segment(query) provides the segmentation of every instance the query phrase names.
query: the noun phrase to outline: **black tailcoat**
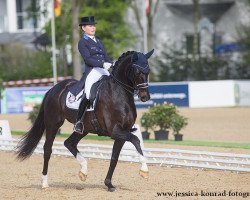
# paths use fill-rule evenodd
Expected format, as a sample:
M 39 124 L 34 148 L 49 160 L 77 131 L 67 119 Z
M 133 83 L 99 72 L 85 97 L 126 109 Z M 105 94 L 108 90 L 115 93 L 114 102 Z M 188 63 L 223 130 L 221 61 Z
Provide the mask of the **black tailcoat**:
M 101 41 L 100 39 L 96 38 L 96 42 L 90 38 L 86 35 L 84 35 L 81 39 L 78 44 L 78 48 L 80 53 L 84 60 L 85 64 L 85 73 L 89 73 L 93 67 L 98 67 L 103 68 L 103 64 L 104 62 L 108 62 L 112 63 L 112 61 L 107 55 L 104 45 Z

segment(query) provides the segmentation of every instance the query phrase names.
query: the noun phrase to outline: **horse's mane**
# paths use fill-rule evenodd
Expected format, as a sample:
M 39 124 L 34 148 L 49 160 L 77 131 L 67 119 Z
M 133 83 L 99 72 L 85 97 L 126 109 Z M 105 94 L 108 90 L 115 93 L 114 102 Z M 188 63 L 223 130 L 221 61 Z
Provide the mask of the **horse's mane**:
M 115 63 L 114 67 L 121 65 L 120 64 L 124 59 L 126 57 L 135 53 L 135 51 L 128 51 L 124 53 L 123 53 L 118 59 Z
M 136 52 L 134 51 L 128 51 L 124 53 L 118 58 L 118 59 L 115 63 L 115 65 L 113 67 L 112 74 L 115 75 L 117 75 L 115 74 L 119 72 L 118 71 L 119 67 L 126 57 L 127 58 L 129 56 L 134 54 Z

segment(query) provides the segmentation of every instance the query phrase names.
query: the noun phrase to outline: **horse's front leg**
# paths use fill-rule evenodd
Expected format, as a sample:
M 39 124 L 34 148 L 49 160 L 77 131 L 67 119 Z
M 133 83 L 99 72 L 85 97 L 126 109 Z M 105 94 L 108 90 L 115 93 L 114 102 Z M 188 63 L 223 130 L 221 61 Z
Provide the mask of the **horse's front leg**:
M 113 186 L 111 181 L 113 174 L 114 171 L 117 164 L 120 153 L 121 150 L 125 142 L 125 140 L 115 139 L 113 147 L 111 160 L 110 162 L 110 166 L 106 177 L 104 182 L 107 187 L 108 187 L 108 191 L 112 192 L 115 191 L 115 187 Z
M 144 178 L 148 178 L 149 176 L 149 172 L 148 167 L 146 162 L 146 158 L 144 156 L 141 148 L 140 141 L 137 136 L 131 133 L 129 133 L 128 141 L 130 141 L 135 147 L 139 154 L 139 159 L 141 163 L 141 168 L 139 172 L 140 176 L 142 176 Z
M 79 134 L 75 132 L 66 140 L 65 140 L 64 144 L 67 149 L 72 153 L 79 163 L 81 167 L 81 169 L 79 173 L 79 178 L 83 181 L 85 181 L 87 177 L 87 161 L 82 155 L 77 148 L 77 145 L 82 138 L 87 135 L 87 132 L 82 133 L 84 134 Z

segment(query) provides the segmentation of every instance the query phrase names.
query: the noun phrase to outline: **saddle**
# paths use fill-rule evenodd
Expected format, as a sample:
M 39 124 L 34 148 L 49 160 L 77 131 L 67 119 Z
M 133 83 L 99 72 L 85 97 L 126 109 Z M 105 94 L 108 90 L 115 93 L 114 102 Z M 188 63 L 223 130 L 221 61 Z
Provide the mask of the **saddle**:
M 92 85 L 90 93 L 90 100 L 89 98 L 90 103 L 89 108 L 88 106 L 87 111 L 92 111 L 91 113 L 92 117 L 91 122 L 92 125 L 99 136 L 106 136 L 108 132 L 102 129 L 94 111 L 95 111 L 96 106 L 99 98 L 99 93 L 102 85 L 108 78 L 109 77 L 105 75 L 101 77 L 101 79 Z M 69 91 L 66 98 L 66 105 L 69 109 L 78 110 L 82 97 L 84 93 L 84 87 L 81 91 L 74 95 L 70 89 L 69 90 Z M 76 88 L 79 86 L 74 86 L 70 88 Z M 73 93 L 75 91 L 74 89 Z
M 87 75 L 88 74 L 84 73 L 81 79 L 74 84 L 68 88 L 72 95 L 76 97 L 83 89 L 85 87 L 85 83 Z
M 70 109 L 77 110 L 78 110 L 82 97 L 84 93 L 84 88 L 81 88 L 81 90 L 79 90 L 79 87 L 83 85 L 84 87 L 84 83 L 82 80 L 83 78 L 80 80 L 75 84 L 69 88 L 69 91 L 66 98 L 66 107 Z M 101 79 L 92 85 L 90 93 L 90 105 L 87 111 L 91 111 L 95 110 L 96 104 L 97 104 L 98 96 L 102 84 L 106 79 L 107 81 L 108 76 L 105 75 L 101 77 Z

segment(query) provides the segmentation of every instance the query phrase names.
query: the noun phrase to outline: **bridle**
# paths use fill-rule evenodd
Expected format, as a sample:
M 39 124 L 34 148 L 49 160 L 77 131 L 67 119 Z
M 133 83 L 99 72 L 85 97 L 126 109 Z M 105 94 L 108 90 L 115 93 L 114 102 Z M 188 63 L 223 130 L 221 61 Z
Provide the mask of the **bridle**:
M 124 83 L 116 78 L 113 74 L 112 72 L 110 75 L 115 81 L 116 82 L 125 90 L 131 94 L 133 95 L 137 94 L 138 96 L 140 88 L 141 89 L 144 89 L 149 87 L 148 82 L 141 83 L 136 85 L 135 82 L 134 78 L 133 81 L 133 87 L 125 83 Z M 132 67 L 139 67 L 137 68 L 142 69 L 142 67 L 136 64 L 132 64 Z M 144 72 L 141 70 L 140 70 L 140 71 Z

